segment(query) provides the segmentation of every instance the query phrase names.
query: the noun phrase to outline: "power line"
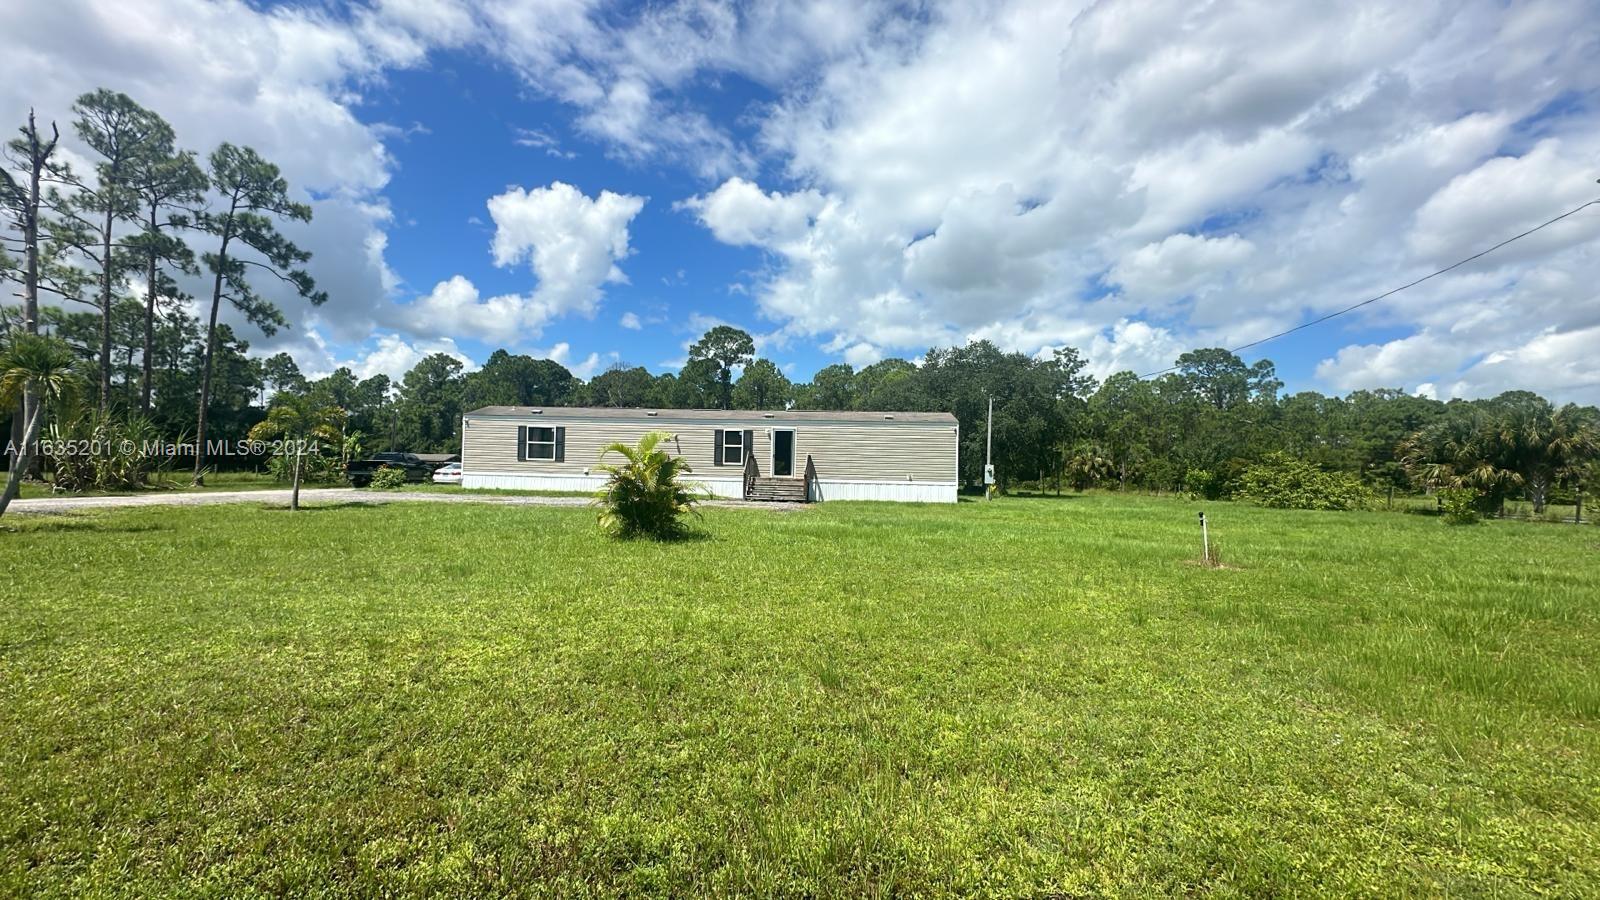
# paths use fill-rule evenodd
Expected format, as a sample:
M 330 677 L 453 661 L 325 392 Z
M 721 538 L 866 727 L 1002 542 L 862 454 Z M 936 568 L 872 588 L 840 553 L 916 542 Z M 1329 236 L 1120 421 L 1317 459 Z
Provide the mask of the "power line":
M 1507 245 L 1533 234 L 1586 208 L 1600 204 L 1600 197 L 1565 212 L 1537 226 L 1500 242 L 1475 254 L 1406 284 L 1348 307 L 1333 312 L 1283 331 L 1231 349 L 1230 353 L 1237 353 L 1314 326 L 1386 298 L 1481 258 Z M 1139 377 L 1145 379 L 1176 371 L 1180 366 L 1174 365 Z

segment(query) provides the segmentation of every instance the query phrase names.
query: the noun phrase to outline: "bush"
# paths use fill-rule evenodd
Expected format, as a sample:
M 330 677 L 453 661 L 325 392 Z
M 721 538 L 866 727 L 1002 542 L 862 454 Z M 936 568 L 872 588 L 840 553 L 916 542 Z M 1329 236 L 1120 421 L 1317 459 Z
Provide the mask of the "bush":
M 602 451 L 602 459 L 611 454 L 623 456 L 623 462 L 616 465 L 601 464 L 599 468 L 607 474 L 606 486 L 596 495 L 596 503 L 603 508 L 598 522 L 605 531 L 619 538 L 643 537 L 660 540 L 668 540 L 682 537 L 689 531 L 684 518 L 693 511 L 697 496 L 679 477 L 691 471 L 684 461 L 657 447 L 662 443 L 672 440 L 674 435 L 657 431 L 644 435 L 636 447 L 614 442 Z
M 1223 499 L 1228 495 L 1226 479 L 1220 474 L 1201 469 L 1191 469 L 1184 476 L 1184 487 L 1185 491 L 1197 497 L 1208 500 L 1216 500 Z
M 73 419 L 51 423 L 43 443 L 58 488 L 72 492 L 133 490 L 148 486 L 158 474 L 171 468 L 175 456 L 162 450 L 175 442 L 166 441 L 149 420 L 134 415 L 125 419 L 89 410 Z
M 338 457 L 308 451 L 301 457 L 301 480 L 303 484 L 338 484 L 347 480 L 341 462 Z M 295 458 L 292 452 L 272 456 L 267 463 L 267 472 L 274 480 L 287 483 L 292 481 Z
M 1268 454 L 1263 461 L 1246 469 L 1240 479 L 1240 494 L 1266 507 L 1320 510 L 1348 510 L 1366 506 L 1370 493 L 1355 474 L 1330 472 L 1282 453 Z
M 403 469 L 382 465 L 371 476 L 370 487 L 378 489 L 393 489 L 403 487 L 407 482 L 407 475 Z
M 1444 522 L 1451 525 L 1469 525 L 1477 523 L 1482 519 L 1478 508 L 1480 500 L 1478 492 L 1464 488 L 1451 488 L 1438 491 L 1437 497 Z

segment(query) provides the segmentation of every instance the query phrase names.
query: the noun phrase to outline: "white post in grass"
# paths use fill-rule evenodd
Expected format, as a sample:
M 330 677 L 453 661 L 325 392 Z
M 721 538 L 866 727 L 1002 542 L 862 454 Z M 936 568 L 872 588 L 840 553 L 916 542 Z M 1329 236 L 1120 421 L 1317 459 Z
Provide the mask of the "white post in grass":
M 1202 535 L 1203 557 L 1203 563 L 1208 566 L 1212 563 L 1209 553 L 1209 543 L 1206 517 L 1203 511 L 1198 514 Z
M 298 511 L 298 504 L 301 480 L 301 473 L 303 446 L 303 441 L 296 441 L 296 448 L 292 481 L 290 511 Z

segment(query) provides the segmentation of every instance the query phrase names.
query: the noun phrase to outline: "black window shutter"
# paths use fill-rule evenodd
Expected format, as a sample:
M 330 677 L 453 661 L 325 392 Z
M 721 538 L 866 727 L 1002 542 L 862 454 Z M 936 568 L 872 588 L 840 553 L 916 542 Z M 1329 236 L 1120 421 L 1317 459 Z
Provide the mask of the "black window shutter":
M 565 428 L 557 426 L 555 430 L 554 462 L 564 462 L 564 450 Z
M 753 452 L 753 430 L 747 429 L 743 431 L 743 454 L 745 459 L 748 460 Z
M 724 435 L 724 430 L 720 429 L 714 430 L 714 465 L 718 466 L 723 465 Z
M 528 426 L 518 426 L 517 433 L 517 457 L 518 461 L 526 461 L 527 457 L 527 442 Z

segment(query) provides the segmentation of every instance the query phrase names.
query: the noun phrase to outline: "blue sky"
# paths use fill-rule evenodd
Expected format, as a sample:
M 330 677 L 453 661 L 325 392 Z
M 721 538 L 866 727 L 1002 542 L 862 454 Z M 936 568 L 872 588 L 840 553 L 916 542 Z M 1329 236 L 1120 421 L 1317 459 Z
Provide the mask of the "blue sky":
M 719 320 L 742 326 L 798 381 L 830 362 L 863 363 L 981 337 L 1028 354 L 1076 345 L 1098 373 L 1161 369 L 1186 348 L 1243 344 L 1402 284 L 1600 194 L 1600 10 L 1592 0 L 1243 5 L 1121 0 L 1092 3 L 776 3 L 422 0 L 256 5 L 230 0 L 65 0 L 13 10 L 21 51 L 0 60 L 0 116 L 19 122 L 29 104 L 63 119 L 74 95 L 100 85 L 121 89 L 170 118 L 184 143 L 203 151 L 224 139 L 255 146 L 315 203 L 316 221 L 295 231 L 332 301 L 318 310 L 279 296 L 296 328 L 252 343 L 258 353 L 288 350 L 313 374 L 340 365 L 397 375 L 427 352 L 449 352 L 472 366 L 497 347 L 552 356 L 586 377 L 617 361 L 670 371 L 699 332 Z M 1359 313 L 1249 352 L 1274 359 L 1291 390 L 1397 387 L 1441 397 L 1482 396 L 1521 386 L 1562 399 L 1600 402 L 1600 207 L 1508 250 Z
M 627 225 L 631 254 L 617 262 L 629 281 L 606 285 L 604 301 L 593 318 L 578 317 L 549 325 L 533 343 L 544 347 L 564 341 L 587 352 L 616 353 L 621 360 L 659 370 L 663 361 L 679 357 L 689 314 L 711 315 L 754 329 L 747 301 L 728 292 L 743 270 L 759 264 L 759 253 L 719 244 L 684 211 L 673 209 L 674 202 L 705 189 L 704 182 L 675 165 L 622 164 L 607 157 L 606 149 L 569 129 L 570 112 L 555 102 L 527 96 L 514 77 L 463 52 L 440 52 L 428 70 L 398 73 L 381 96 L 360 109 L 377 121 L 414 122 L 426 128 L 389 145 L 397 164 L 386 192 L 397 221 L 390 233 L 389 260 L 407 287 L 421 291 L 464 270 L 485 293 L 513 293 L 529 287 L 525 269 L 494 267 L 489 249 L 494 230 L 486 200 L 514 186 L 543 186 L 559 180 L 592 197 L 604 190 L 646 198 L 643 208 Z M 468 337 L 462 348 L 479 360 L 496 348 Z M 635 330 L 618 324 L 628 312 L 651 325 Z

